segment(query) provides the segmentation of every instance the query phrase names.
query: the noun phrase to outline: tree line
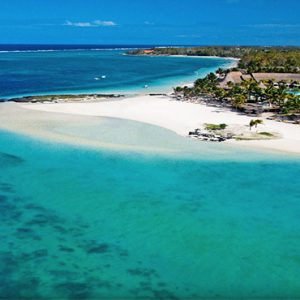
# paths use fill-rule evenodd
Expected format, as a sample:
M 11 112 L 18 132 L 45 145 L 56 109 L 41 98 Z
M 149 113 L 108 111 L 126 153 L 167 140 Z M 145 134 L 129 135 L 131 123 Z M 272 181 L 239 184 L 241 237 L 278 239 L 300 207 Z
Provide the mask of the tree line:
M 199 56 L 208 56 L 231 57 L 239 58 L 240 59 L 238 67 L 247 71 L 247 73 L 262 72 L 298 73 L 300 73 L 300 47 L 240 47 L 220 46 L 216 47 L 210 46 L 212 47 L 170 47 L 160 48 L 160 47 L 151 49 L 150 55 L 176 55 Z M 127 52 L 130 54 L 138 55 L 145 54 L 144 50 L 140 49 Z
M 217 101 L 226 102 L 230 104 L 238 110 L 248 103 L 258 103 L 262 106 L 262 103 L 268 103 L 269 107 L 272 108 L 277 109 L 279 113 L 287 114 L 300 112 L 300 97 L 294 93 L 290 92 L 286 87 L 285 82 L 280 82 L 278 86 L 274 86 L 274 84 L 271 80 L 263 82 L 263 88 L 258 82 L 253 79 L 244 80 L 240 84 L 229 82 L 228 84 L 228 88 L 223 88 L 219 86 L 219 79 L 214 73 L 210 73 L 204 78 L 196 80 L 193 87 L 175 87 L 174 92 L 178 94 L 182 94 L 185 98 L 190 98 L 204 96 L 210 96 Z

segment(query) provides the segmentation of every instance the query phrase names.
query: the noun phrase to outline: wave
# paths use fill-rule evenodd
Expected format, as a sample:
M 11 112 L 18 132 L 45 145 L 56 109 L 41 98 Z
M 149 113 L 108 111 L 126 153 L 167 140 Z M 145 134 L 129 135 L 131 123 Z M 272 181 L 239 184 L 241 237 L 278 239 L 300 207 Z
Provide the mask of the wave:
M 130 50 L 145 49 L 143 48 L 89 48 L 91 49 L 83 48 L 80 48 L 76 49 L 43 49 L 25 50 L 0 50 L 0 53 L 29 53 L 48 52 L 65 52 L 84 51 L 125 51 Z

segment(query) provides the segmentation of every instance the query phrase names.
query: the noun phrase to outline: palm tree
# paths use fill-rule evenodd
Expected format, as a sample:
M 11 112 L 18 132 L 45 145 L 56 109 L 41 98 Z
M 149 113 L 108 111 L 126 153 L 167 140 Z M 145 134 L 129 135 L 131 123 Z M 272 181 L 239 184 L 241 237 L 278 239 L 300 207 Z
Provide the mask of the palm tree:
M 222 75 L 225 73 L 225 70 L 221 68 L 217 68 L 219 69 L 216 71 L 217 74 Z
M 226 91 L 224 89 L 216 87 L 213 91 L 214 96 L 220 100 L 223 100 L 224 99 L 226 95 Z
M 209 73 L 206 78 L 206 79 L 212 83 L 217 83 L 217 76 L 213 73 Z
M 247 79 L 249 80 L 244 80 L 241 84 L 242 87 L 244 88 L 246 93 L 247 93 L 247 101 L 249 101 L 251 100 L 251 96 L 255 96 L 256 102 L 259 96 L 260 96 L 261 90 L 256 80 L 252 79 Z
M 244 94 L 240 93 L 238 94 L 234 94 L 232 98 L 232 102 L 235 108 L 237 109 L 242 107 L 242 105 L 244 105 L 246 101 L 246 96 Z
M 287 97 L 287 101 L 284 103 L 283 110 L 284 113 L 290 113 L 291 111 L 300 112 L 300 97 L 296 95 L 292 94 L 289 94 Z
M 264 90 L 264 93 L 266 97 L 270 107 L 273 107 L 273 104 L 276 103 L 277 95 L 277 89 L 274 88 L 272 83 L 269 82 L 264 84 L 268 87 Z
M 174 91 L 174 93 L 181 93 L 183 90 L 183 88 L 179 86 L 178 86 L 173 89 Z
M 251 120 L 249 124 L 250 128 L 250 131 L 254 125 L 256 129 L 259 124 L 263 124 L 263 120 L 257 119 L 255 120 Z
M 288 92 L 287 94 L 285 86 L 279 86 L 279 88 L 277 90 L 277 98 L 276 100 L 279 107 L 282 107 L 287 99 L 288 97 Z

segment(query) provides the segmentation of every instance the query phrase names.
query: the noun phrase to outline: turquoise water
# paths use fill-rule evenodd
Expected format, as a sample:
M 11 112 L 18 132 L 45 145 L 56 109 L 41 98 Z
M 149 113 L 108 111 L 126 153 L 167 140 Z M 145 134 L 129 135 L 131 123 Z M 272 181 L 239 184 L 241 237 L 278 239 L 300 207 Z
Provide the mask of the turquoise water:
M 9 98 L 27 95 L 65 93 L 105 93 L 142 92 L 146 93 L 168 91 L 174 86 L 194 80 L 220 67 L 225 67 L 232 63 L 231 60 L 219 58 L 150 57 L 124 55 L 126 50 L 71 50 L 65 51 L 55 50 L 57 51 L 5 52 L 0 52 L 0 98 Z M 145 89 L 146 84 L 149 88 Z
M 300 164 L 299 156 L 291 156 L 269 152 L 257 152 L 224 144 L 203 143 L 182 137 L 161 128 L 134 122 L 107 118 L 82 118 L 79 122 L 69 119 L 63 126 L 49 122 L 48 127 L 57 133 L 82 140 L 91 140 L 117 146 L 110 150 L 88 148 L 88 143 L 77 146 L 43 141 L 11 133 L 0 131 L 0 299 L 187 299 L 222 298 L 300 298 L 300 190 L 299 186 Z M 104 51 L 74 51 L 30 52 L 0 52 L 0 98 L 33 94 L 90 92 L 145 91 L 142 86 L 149 84 L 147 92 L 168 89 L 173 85 L 194 79 L 230 62 L 216 58 L 140 57 L 124 56 L 122 50 Z
M 300 164 L 299 158 L 231 149 L 224 145 L 209 146 L 199 142 L 199 156 L 177 158 L 170 155 L 99 151 L 41 142 L 1 131 L 0 136 L 0 205 L 1 211 L 0 294 L 3 299 L 37 298 L 74 299 L 143 299 L 256 298 L 298 298 L 300 294 L 300 190 L 299 186 Z M 164 139 L 184 143 L 181 137 L 172 135 Z M 222 161 L 222 149 L 227 151 Z M 168 131 L 160 133 L 167 137 Z

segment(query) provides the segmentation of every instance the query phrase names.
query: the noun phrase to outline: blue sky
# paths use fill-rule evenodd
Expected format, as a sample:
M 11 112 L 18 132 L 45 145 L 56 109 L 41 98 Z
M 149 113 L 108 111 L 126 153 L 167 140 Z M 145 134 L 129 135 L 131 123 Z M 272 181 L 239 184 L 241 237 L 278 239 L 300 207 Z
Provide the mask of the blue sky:
M 182 0 L 0 0 L 0 43 L 38 43 L 49 44 L 53 43 L 102 44 L 135 44 L 226 45 L 300 45 L 300 0 L 190 0 L 186 1 Z

